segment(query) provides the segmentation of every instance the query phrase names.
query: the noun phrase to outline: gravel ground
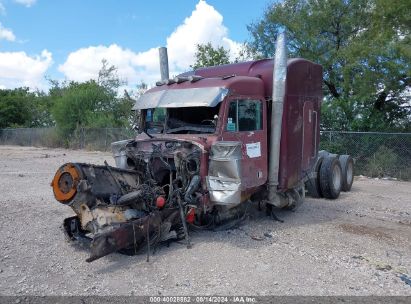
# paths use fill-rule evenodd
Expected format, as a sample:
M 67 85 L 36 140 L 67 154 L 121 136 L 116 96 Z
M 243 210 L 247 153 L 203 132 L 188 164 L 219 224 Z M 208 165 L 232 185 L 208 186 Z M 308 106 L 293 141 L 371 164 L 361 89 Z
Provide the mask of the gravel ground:
M 173 243 L 168 247 L 160 247 L 147 264 L 145 254 L 130 257 L 118 254 L 113 254 L 89 264 L 85 262 L 89 252 L 65 241 L 61 226 L 63 219 L 72 215 L 72 211 L 54 200 L 50 184 L 57 167 L 68 161 L 102 164 L 104 160 L 114 164 L 109 153 L 23 147 L 0 146 L 0 295 L 141 295 L 236 295 L 240 294 L 257 295 L 411 295 L 411 286 L 406 284 L 400 277 L 405 274 L 405 280 L 411 276 L 411 183 L 396 181 L 356 178 L 351 192 L 342 194 L 337 201 L 309 199 L 295 212 L 278 211 L 277 215 L 285 223 L 275 222 L 257 211 L 240 227 L 229 231 L 192 233 L 193 249 L 186 249 L 183 244 Z

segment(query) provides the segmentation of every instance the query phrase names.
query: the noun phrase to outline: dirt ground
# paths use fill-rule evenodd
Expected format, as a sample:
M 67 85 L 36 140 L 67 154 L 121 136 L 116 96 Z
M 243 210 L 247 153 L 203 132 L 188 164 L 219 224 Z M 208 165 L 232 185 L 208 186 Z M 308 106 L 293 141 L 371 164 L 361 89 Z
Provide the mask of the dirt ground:
M 261 212 L 257 212 L 239 228 L 227 231 L 215 232 L 209 231 L 192 233 L 193 248 L 189 249 L 178 243 L 173 243 L 168 247 L 160 247 L 147 264 L 145 254 L 130 257 L 118 254 L 113 254 L 91 263 L 85 263 L 89 252 L 65 241 L 61 226 L 63 219 L 72 215 L 72 210 L 55 201 L 50 186 L 51 179 L 59 166 L 68 161 L 102 164 L 104 160 L 115 164 L 109 153 L 23 147 L 0 146 L 0 295 L 7 295 L 240 295 L 411 295 L 411 286 L 407 284 L 411 276 L 411 183 L 396 181 L 356 178 L 351 192 L 343 194 L 335 201 L 306 198 L 306 202 L 296 212 L 280 211 L 276 214 L 284 223 L 271 220 Z

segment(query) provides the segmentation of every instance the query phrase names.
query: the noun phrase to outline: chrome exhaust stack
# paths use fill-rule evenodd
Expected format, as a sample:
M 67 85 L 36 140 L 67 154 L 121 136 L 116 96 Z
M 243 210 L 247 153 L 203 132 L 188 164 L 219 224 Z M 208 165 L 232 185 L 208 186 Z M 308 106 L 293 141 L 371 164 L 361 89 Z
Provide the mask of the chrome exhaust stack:
M 168 57 L 167 48 L 165 47 L 160 47 L 159 50 L 160 71 L 161 75 L 161 81 L 164 82 L 168 80 L 169 78 L 169 68 Z
M 283 109 L 284 103 L 286 85 L 287 71 L 287 61 L 286 38 L 285 33 L 280 33 L 277 39 L 275 56 L 274 60 L 273 79 L 272 104 L 271 119 L 271 127 L 269 157 L 269 167 L 268 186 L 269 194 L 268 199 L 270 204 L 280 208 L 284 207 L 288 205 L 288 200 L 282 197 L 277 194 L 277 188 L 279 184 L 279 170 L 280 148 L 282 124 Z

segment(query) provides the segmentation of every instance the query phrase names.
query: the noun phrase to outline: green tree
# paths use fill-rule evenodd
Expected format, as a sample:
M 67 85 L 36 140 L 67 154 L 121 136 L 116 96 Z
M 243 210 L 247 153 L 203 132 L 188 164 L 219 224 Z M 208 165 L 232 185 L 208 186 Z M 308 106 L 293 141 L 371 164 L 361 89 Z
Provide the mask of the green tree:
M 130 103 L 132 109 L 134 105 L 138 99 L 139 98 L 148 90 L 148 88 L 147 84 L 142 81 L 136 86 L 137 90 L 138 91 L 132 92 L 134 98 L 131 98 L 128 92 L 126 90 L 123 98 L 127 98 Z M 129 112 L 131 114 L 129 118 L 130 124 L 134 128 L 135 128 L 140 125 L 141 111 L 139 110 L 133 110 Z
M 54 118 L 61 136 L 68 138 L 81 128 L 121 127 L 129 126 L 131 112 L 132 102 L 127 94 L 121 98 L 116 95 L 119 88 L 124 83 L 118 79 L 116 67 L 108 66 L 107 62 L 103 60 L 103 65 L 99 73 L 98 81 L 92 80 L 83 83 L 73 82 L 60 84 L 57 82 L 52 83 L 50 94 L 54 101 L 52 112 Z
M 237 57 L 235 58 L 234 63 L 243 62 L 247 61 L 263 59 L 264 58 L 261 53 L 256 52 L 251 44 L 247 42 L 245 42 L 240 45 L 240 46 Z
M 52 116 L 51 111 L 54 101 L 52 97 L 48 94 L 42 91 L 36 91 L 32 96 L 30 100 L 31 112 L 31 118 L 30 122 L 28 126 L 31 127 L 50 127 L 55 125 L 55 122 Z
M 197 50 L 195 54 L 195 63 L 191 66 L 193 69 L 197 69 L 203 67 L 213 66 L 226 64 L 230 64 L 229 55 L 229 51 L 222 46 L 214 48 L 210 42 L 206 44 L 197 44 L 196 46 Z
M 98 78 L 97 83 L 107 91 L 107 93 L 111 93 L 112 96 L 115 97 L 117 93 L 117 89 L 122 85 L 126 84 L 126 82 L 121 80 L 120 79 L 117 73 L 117 69 L 114 65 L 109 65 L 107 60 L 103 58 L 102 62 L 102 66 L 98 74 Z
M 325 1 L 309 0 L 285 0 L 269 6 L 261 20 L 248 27 L 252 37 L 251 45 L 255 53 L 264 57 L 272 56 L 274 52 L 274 43 L 279 31 L 285 31 L 288 38 L 288 49 L 292 57 L 302 57 L 321 64 L 323 68 L 324 97 L 322 123 L 325 128 L 349 130 L 402 130 L 409 126 L 410 109 L 409 104 L 411 80 L 410 21 L 411 2 L 407 0 L 395 0 L 388 2 L 381 0 L 329 0 Z
M 31 109 L 30 104 L 30 99 L 34 97 L 34 94 L 30 93 L 28 88 L 17 88 L 15 89 L 10 89 L 0 90 L 0 128 L 21 127 L 25 127 L 29 125 L 32 117 Z
M 54 122 L 51 115 L 52 100 L 48 94 L 40 91 L 30 92 L 28 88 L 18 88 L 14 89 L 10 89 L 0 90 L 0 128 L 33 127 L 45 127 L 52 126 Z

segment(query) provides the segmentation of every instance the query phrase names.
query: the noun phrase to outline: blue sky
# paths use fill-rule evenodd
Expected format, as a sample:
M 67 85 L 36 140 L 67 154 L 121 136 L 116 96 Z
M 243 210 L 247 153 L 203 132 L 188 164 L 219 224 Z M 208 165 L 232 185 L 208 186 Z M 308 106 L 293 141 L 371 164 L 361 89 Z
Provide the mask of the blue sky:
M 229 49 L 234 57 L 241 43 L 250 37 L 246 26 L 261 17 L 265 8 L 270 2 L 266 0 L 244 1 L 224 0 L 130 1 L 98 0 L 0 0 L 0 88 L 25 85 L 43 88 L 47 86 L 44 75 L 59 79 L 69 79 L 81 81 L 94 77 L 101 65 L 101 59 L 104 58 L 119 68 L 119 75 L 128 81 L 131 87 L 141 80 L 151 83 L 158 78 L 158 61 L 156 48 L 163 45 L 169 48 L 171 73 L 178 73 L 187 69 L 192 62 L 195 44 L 209 42 L 216 46 L 221 45 Z

